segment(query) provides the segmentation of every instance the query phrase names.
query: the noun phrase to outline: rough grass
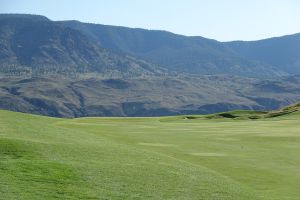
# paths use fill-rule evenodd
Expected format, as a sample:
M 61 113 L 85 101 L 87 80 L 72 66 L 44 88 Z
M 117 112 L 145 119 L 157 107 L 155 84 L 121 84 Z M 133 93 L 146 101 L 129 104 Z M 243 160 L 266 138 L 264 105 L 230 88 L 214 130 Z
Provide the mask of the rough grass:
M 268 118 L 264 117 L 254 120 L 245 117 L 256 113 L 237 111 L 231 114 L 237 116 L 244 114 L 245 119 L 227 118 L 222 117 L 209 119 L 205 116 L 196 116 L 189 118 L 185 116 L 154 118 L 94 118 L 58 119 L 4 111 L 0 111 L 0 199 L 167 199 L 248 200 L 260 199 L 265 200 L 295 200 L 300 198 L 299 184 L 300 180 L 300 134 L 299 111 L 279 117 Z
M 182 116 L 183 119 L 204 119 L 202 118 L 209 119 L 238 119 L 236 120 L 243 119 L 241 120 L 249 119 L 254 120 L 259 119 L 263 119 L 281 117 L 286 117 L 284 116 L 290 117 L 291 114 L 296 113 L 294 114 L 299 114 L 300 108 L 300 103 L 297 103 L 292 105 L 284 107 L 282 109 L 270 111 L 263 111 L 243 110 L 238 110 L 213 114 L 205 115 L 192 115 Z

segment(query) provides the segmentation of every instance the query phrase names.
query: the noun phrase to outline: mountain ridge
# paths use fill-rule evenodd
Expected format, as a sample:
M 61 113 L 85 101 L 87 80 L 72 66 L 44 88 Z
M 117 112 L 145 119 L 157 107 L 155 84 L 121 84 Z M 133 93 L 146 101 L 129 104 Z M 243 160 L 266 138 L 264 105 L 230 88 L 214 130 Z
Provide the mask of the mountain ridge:
M 241 41 L 237 41 L 226 43 L 228 45 L 237 52 L 241 55 L 250 58 L 248 59 L 253 59 L 268 63 L 275 66 L 279 69 L 284 70 L 291 74 L 300 74 L 300 49 L 298 44 L 300 44 L 300 33 L 295 33 L 297 34 L 288 35 L 280 37 L 276 37 L 255 41 L 245 42 Z
M 150 62 L 158 64 L 172 70 L 181 72 L 194 73 L 203 75 L 216 74 L 231 74 L 255 77 L 259 76 L 266 77 L 284 75 L 285 73 L 269 65 L 262 63 L 250 61 L 233 51 L 224 44 L 215 40 L 206 38 L 199 36 L 186 36 L 170 33 L 172 32 L 141 29 L 133 29 L 124 27 L 96 24 L 82 23 L 78 21 L 60 21 L 58 22 L 75 29 L 89 36 L 104 47 L 113 51 L 122 52 L 144 59 Z
M 160 71 L 166 71 L 159 67 L 141 60 L 128 56 L 113 53 L 95 44 L 88 38 L 84 35 L 76 30 L 61 25 L 41 16 L 14 15 L 9 17 L 11 15 L 0 15 L 0 31 L 1 47 L 0 54 L 1 68 L 2 72 L 11 70 L 13 71 L 23 70 L 32 71 L 40 74 L 53 72 L 60 74 L 65 74 L 95 72 L 104 74 L 108 74 L 112 73 L 121 74 L 129 73 L 141 75 L 145 73 L 154 74 Z
M 91 23 L 84 23 L 75 20 L 69 21 L 53 21 L 43 16 L 37 15 L 15 14 L 1 14 L 0 18 L 2 22 L 14 19 L 20 26 L 26 26 L 25 20 L 31 20 L 28 34 L 33 34 L 33 31 L 39 31 L 38 36 L 44 35 L 43 31 L 49 29 L 46 24 L 50 24 L 58 29 L 71 32 L 78 37 L 82 33 L 82 46 L 86 45 L 86 49 L 93 49 L 96 51 L 85 51 L 86 55 L 82 52 L 74 52 L 77 47 L 73 47 L 64 52 L 64 58 L 55 62 L 53 58 L 50 64 L 59 65 L 70 65 L 72 62 L 76 67 L 83 66 L 94 65 L 93 68 L 106 59 L 111 60 L 108 55 L 104 60 L 104 52 L 125 57 L 128 56 L 148 62 L 148 66 L 152 64 L 163 68 L 174 72 L 204 75 L 225 75 L 223 74 L 262 78 L 270 78 L 287 75 L 296 75 L 300 74 L 299 64 L 300 62 L 297 45 L 300 40 L 300 34 L 296 34 L 249 42 L 245 41 L 221 42 L 199 36 L 186 36 L 160 30 L 149 30 L 138 28 L 131 28 L 119 26 L 104 25 Z M 63 54 L 56 51 L 57 45 L 48 51 L 39 50 L 44 54 L 40 55 L 24 55 L 26 60 L 34 58 L 40 65 L 48 62 L 52 55 L 57 56 Z M 2 65 L 14 63 L 15 55 L 9 51 L 9 47 L 4 46 L 7 51 L 0 53 L 0 59 L 9 54 L 9 61 L 1 59 Z M 274 41 L 274 45 L 264 47 L 267 41 Z M 65 41 L 58 49 L 62 50 L 69 43 Z M 6 43 L 5 33 L 2 33 L 2 43 Z M 2 30 L 10 28 L 11 22 L 9 22 Z M 108 69 L 117 66 L 119 63 L 114 62 Z M 77 38 L 68 42 L 74 43 L 81 40 Z M 20 48 L 14 47 L 14 51 L 19 52 Z M 40 27 L 40 30 L 35 30 L 36 26 L 42 26 L 46 27 Z M 69 50 L 72 50 L 73 57 L 68 54 Z M 289 52 L 284 51 L 291 45 Z M 23 36 L 26 43 L 26 36 Z M 28 53 L 28 49 L 23 51 Z M 269 58 L 275 58 L 273 61 Z M 283 43 L 281 46 L 277 44 Z

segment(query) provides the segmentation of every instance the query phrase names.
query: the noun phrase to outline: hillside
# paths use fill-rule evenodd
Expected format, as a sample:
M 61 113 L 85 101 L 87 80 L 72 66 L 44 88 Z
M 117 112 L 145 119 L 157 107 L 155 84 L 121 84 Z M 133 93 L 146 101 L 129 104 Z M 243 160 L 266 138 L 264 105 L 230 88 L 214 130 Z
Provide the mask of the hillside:
M 112 76 L 135 76 L 161 74 L 165 73 L 166 70 L 154 65 L 138 59 L 129 56 L 116 54 L 105 49 L 96 44 L 84 35 L 77 31 L 60 25 L 42 16 L 30 15 L 10 15 L 0 14 L 0 73 L 8 75 L 51 75 L 55 74 L 74 75 L 85 73 L 99 73 L 103 76 L 111 77 Z
M 0 108 L 17 111 L 60 117 L 104 116 L 154 116 L 188 114 L 203 114 L 233 110 L 237 109 L 258 110 L 272 110 L 295 102 L 300 101 L 300 77 L 291 77 L 274 80 L 260 80 L 241 77 L 215 76 L 201 76 L 191 77 L 178 76 L 152 77 L 123 79 L 84 78 L 74 78 L 58 77 L 57 76 L 44 78 L 40 77 L 26 78 L 18 77 L 0 78 Z
M 280 37 L 272 38 L 256 41 L 237 41 L 226 43 L 228 46 L 241 55 L 249 59 L 256 60 L 275 66 L 279 69 L 288 73 L 293 74 L 300 74 L 300 46 L 299 48 L 300 40 L 300 34 L 291 35 Z
M 130 76 L 166 73 L 165 68 L 175 72 L 181 72 L 203 75 L 233 75 L 260 78 L 272 78 L 285 75 L 299 75 L 299 34 L 250 42 L 241 41 L 223 42 L 201 37 L 189 37 L 164 31 L 137 29 L 124 27 L 84 23 L 76 21 L 52 21 L 43 16 L 15 14 L 0 14 L 0 41 L 1 48 L 0 52 L 1 72 L 17 74 L 31 73 L 44 74 L 62 73 L 66 74 L 98 72 L 107 76 L 118 75 L 126 73 Z
M 226 74 L 250 77 L 275 77 L 287 74 L 284 70 L 281 70 L 269 64 L 255 60 L 248 59 L 228 47 L 227 44 L 214 40 L 201 37 L 189 37 L 175 34 L 165 31 L 148 30 L 96 24 L 83 23 L 76 21 L 62 21 L 60 23 L 71 28 L 78 30 L 104 47 L 113 51 L 126 53 L 163 66 L 171 70 L 196 74 L 207 75 Z
M 260 200 L 279 199 L 284 200 L 297 199 L 300 195 L 298 185 L 300 179 L 299 168 L 300 162 L 299 141 L 299 112 L 286 115 L 283 120 L 279 117 L 253 120 L 235 120 L 222 118 L 190 120 L 180 117 L 140 118 L 94 118 L 60 119 L 24 114 L 0 110 L 0 185 L 1 199 L 65 199 L 185 199 Z
M 63 21 L 62 24 L 80 31 L 101 44 L 106 48 L 116 51 L 124 52 L 147 60 L 151 62 L 160 64 L 170 69 L 175 70 L 193 73 L 206 74 L 230 74 L 254 77 L 272 77 L 285 74 L 296 75 L 300 74 L 299 46 L 300 42 L 300 35 L 297 34 L 255 41 L 244 41 L 222 42 L 201 37 L 190 37 L 179 35 L 164 31 L 147 30 L 105 25 L 84 23 L 76 21 Z
M 287 106 L 284 107 L 276 110 L 266 111 L 258 111 L 253 110 L 249 111 L 250 110 L 236 110 L 225 112 L 216 113 L 208 115 L 184 115 L 179 118 L 184 119 L 191 119 L 189 120 L 198 119 L 224 119 L 245 120 L 252 120 L 267 119 L 271 119 L 280 118 L 278 119 L 287 118 L 291 118 L 294 114 L 299 116 L 300 112 L 300 103 L 295 103 L 295 104 Z

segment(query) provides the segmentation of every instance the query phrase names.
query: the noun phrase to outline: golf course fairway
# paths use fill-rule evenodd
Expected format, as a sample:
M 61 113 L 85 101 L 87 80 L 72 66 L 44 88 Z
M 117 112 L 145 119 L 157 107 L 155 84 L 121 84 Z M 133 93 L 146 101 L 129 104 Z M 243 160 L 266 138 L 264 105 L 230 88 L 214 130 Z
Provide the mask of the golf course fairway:
M 208 118 L 203 116 L 193 117 L 180 116 L 168 117 L 138 118 L 86 118 L 68 119 L 54 118 L 20 113 L 0 110 L 0 199 L 88 199 L 119 200 L 128 199 L 183 200 L 187 199 L 208 200 L 293 200 L 300 199 L 300 115 L 298 111 L 287 115 L 258 119 L 233 119 L 224 117 Z

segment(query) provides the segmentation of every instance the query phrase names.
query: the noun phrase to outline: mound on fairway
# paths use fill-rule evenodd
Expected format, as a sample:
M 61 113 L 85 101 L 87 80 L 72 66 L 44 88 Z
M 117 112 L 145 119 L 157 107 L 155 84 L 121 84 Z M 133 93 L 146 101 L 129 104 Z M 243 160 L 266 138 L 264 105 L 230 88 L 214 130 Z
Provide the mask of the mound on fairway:
M 261 113 L 237 112 L 217 117 L 197 116 L 150 118 L 92 118 L 62 119 L 45 117 L 0 110 L 0 199 L 156 199 L 162 199 L 247 200 L 259 199 L 264 200 L 293 200 L 300 199 L 299 185 L 300 181 L 300 115 L 297 111 L 275 117 L 268 117 L 268 113 Z M 250 119 L 252 114 L 259 115 L 254 121 Z M 231 117 L 241 115 L 245 117 Z

